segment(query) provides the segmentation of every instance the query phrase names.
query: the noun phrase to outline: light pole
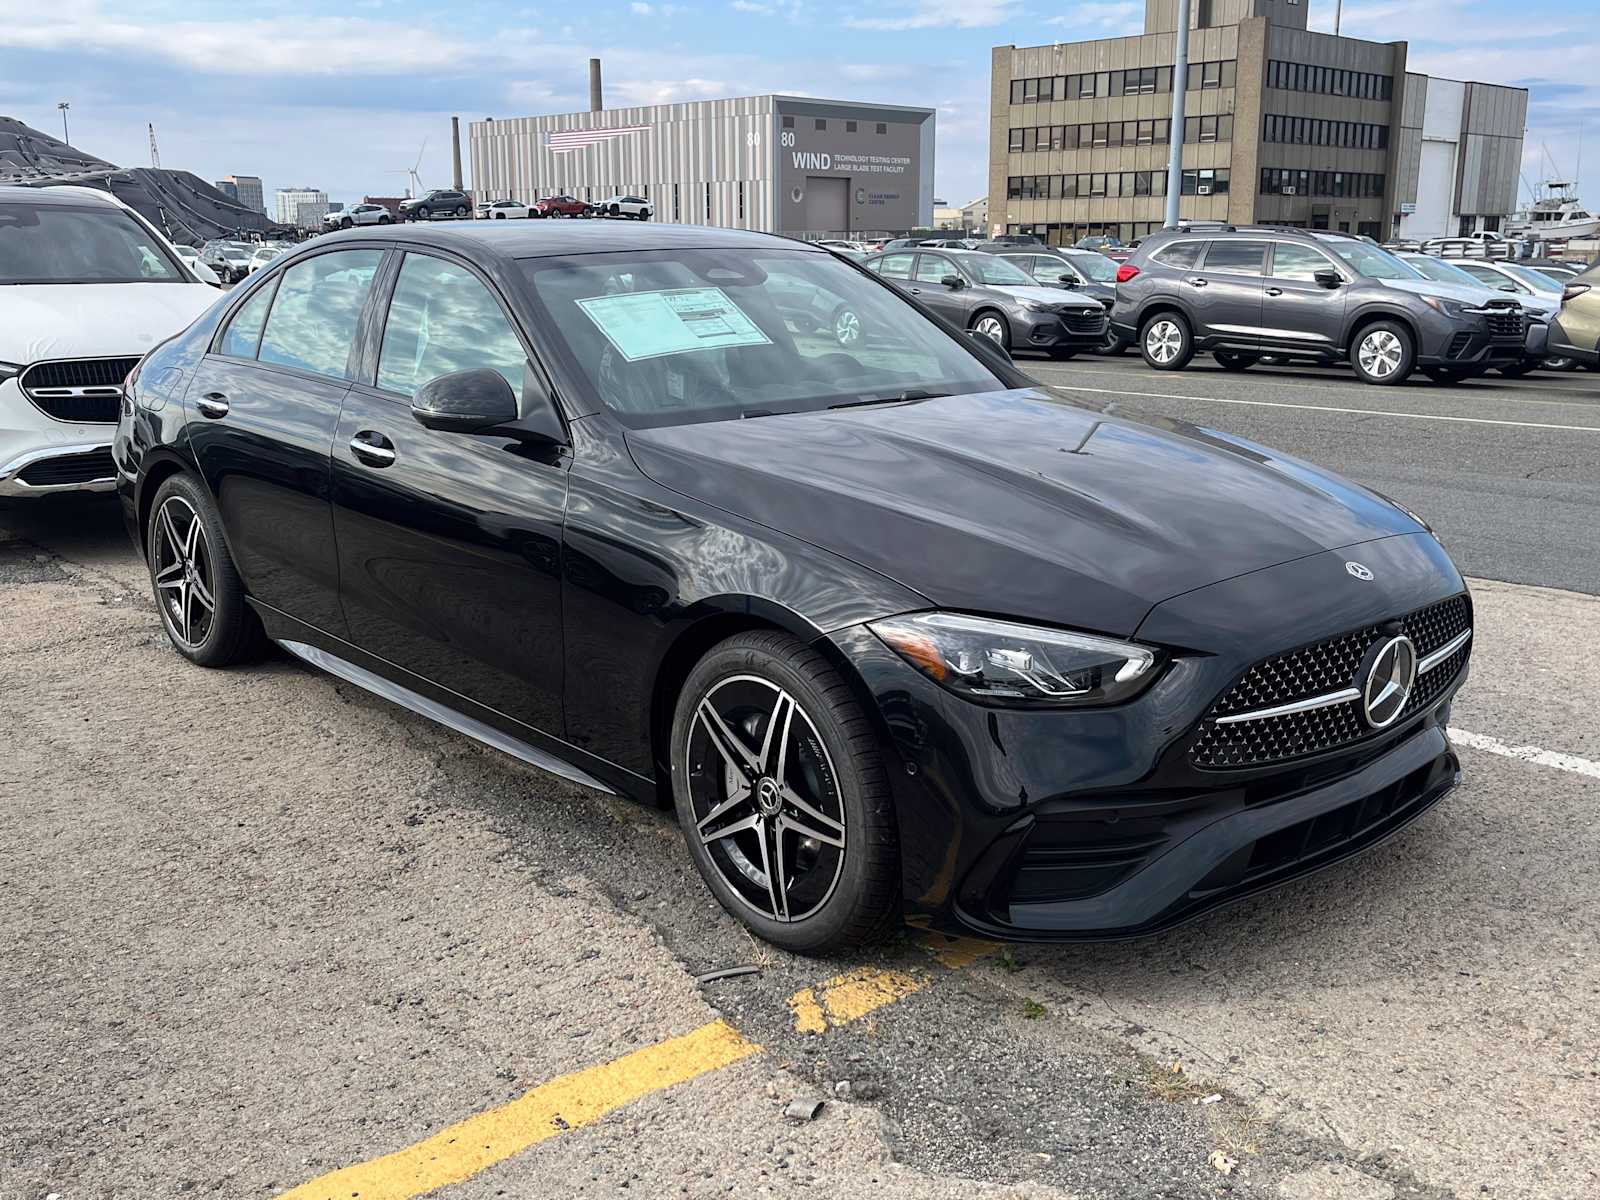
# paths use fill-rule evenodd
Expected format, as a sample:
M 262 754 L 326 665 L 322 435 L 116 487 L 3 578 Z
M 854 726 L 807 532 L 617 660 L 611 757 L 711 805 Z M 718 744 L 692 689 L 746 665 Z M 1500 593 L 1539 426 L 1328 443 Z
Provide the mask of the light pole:
M 60 112 L 63 124 L 63 142 L 70 142 L 70 138 L 68 134 L 68 111 L 70 107 L 70 103 L 65 101 L 58 102 L 57 107 Z
M 1170 151 L 1169 155 L 1165 225 L 1170 229 L 1178 224 L 1181 191 L 1188 62 L 1189 54 L 1190 0 L 1179 0 L 1176 54 L 1173 70 L 1171 127 L 1169 137 Z

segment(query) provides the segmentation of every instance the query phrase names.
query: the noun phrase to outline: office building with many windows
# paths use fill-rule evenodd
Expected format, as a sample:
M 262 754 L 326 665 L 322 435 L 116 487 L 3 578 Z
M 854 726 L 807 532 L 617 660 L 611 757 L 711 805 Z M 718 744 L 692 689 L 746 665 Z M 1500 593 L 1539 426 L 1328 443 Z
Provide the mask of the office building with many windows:
M 280 188 L 275 191 L 275 220 L 281 225 L 310 229 L 318 227 L 322 219 L 329 211 L 328 197 L 324 191 L 310 188 Z
M 230 175 L 224 177 L 217 185 L 220 190 L 253 211 L 266 214 L 263 186 L 260 177 Z
M 1136 36 L 1021 48 L 1006 45 L 993 49 L 989 178 L 991 233 L 1032 232 L 1057 245 L 1091 234 L 1112 234 L 1131 241 L 1164 224 L 1168 159 L 1174 137 L 1183 142 L 1180 215 L 1186 219 L 1268 223 L 1343 230 L 1382 238 L 1455 234 L 1495 227 L 1515 206 L 1527 96 L 1525 89 L 1433 79 L 1406 71 L 1407 43 L 1376 43 L 1308 31 L 1309 0 L 1193 0 L 1188 63 L 1184 80 L 1174 80 L 1179 0 L 1146 0 L 1145 33 Z M 1186 118 L 1180 131 L 1170 127 L 1173 86 L 1186 88 Z
M 795 235 L 824 236 L 925 227 L 932 221 L 935 112 L 931 109 L 766 95 L 520 118 L 473 121 L 469 129 L 473 188 L 480 200 L 508 197 L 528 203 L 545 196 L 567 194 L 592 202 L 620 192 L 650 200 L 655 220 L 734 227 Z

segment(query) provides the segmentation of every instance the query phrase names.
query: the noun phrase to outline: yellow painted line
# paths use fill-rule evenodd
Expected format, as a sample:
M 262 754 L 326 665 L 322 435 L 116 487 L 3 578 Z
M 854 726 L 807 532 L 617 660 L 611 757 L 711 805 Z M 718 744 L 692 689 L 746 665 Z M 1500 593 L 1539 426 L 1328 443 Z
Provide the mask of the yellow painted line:
M 941 965 L 957 970 L 966 968 L 979 959 L 996 952 L 999 948 L 998 943 L 976 938 L 931 933 L 924 936 L 922 941 Z
M 755 1054 L 761 1047 L 744 1038 L 725 1021 L 718 1020 L 684 1035 L 635 1051 L 616 1060 L 551 1080 L 503 1106 L 474 1115 L 404 1149 L 333 1172 L 281 1194 L 279 1200 L 407 1200 L 468 1179 L 495 1164 L 548 1139 L 591 1122 L 646 1095 L 682 1083 Z
M 928 979 L 900 971 L 864 967 L 833 978 L 815 987 L 804 989 L 791 996 L 788 1003 L 794 1015 L 796 1031 L 802 1033 L 823 1033 L 829 1028 L 857 1020 L 926 986 Z

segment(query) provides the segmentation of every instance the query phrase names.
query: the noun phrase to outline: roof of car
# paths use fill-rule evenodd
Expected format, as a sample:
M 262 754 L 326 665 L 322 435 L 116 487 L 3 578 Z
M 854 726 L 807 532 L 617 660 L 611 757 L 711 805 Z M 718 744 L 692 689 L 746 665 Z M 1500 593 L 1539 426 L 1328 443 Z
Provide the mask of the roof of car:
M 576 254 L 697 248 L 787 249 L 823 254 L 830 252 L 800 241 L 752 231 L 649 222 L 596 220 L 563 222 L 466 221 L 446 223 L 413 223 L 346 230 L 315 239 L 319 246 L 346 240 L 391 240 L 427 244 L 469 253 L 475 249 L 512 259 Z
M 111 207 L 128 208 L 125 203 L 109 192 L 90 187 L 66 185 L 50 187 L 40 187 L 13 185 L 0 185 L 0 202 L 27 202 L 50 205 L 74 205 L 86 202 L 103 204 Z

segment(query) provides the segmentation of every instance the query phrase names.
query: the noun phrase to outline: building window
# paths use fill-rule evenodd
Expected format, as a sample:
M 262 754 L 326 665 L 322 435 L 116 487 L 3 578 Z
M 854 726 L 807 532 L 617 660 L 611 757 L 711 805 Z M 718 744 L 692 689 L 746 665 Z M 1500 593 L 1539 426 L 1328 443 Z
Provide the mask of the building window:
M 675 223 L 681 221 L 680 185 L 675 182 L 672 186 L 672 218 Z
M 827 123 L 825 119 L 815 119 L 815 131 L 826 131 L 827 127 Z
M 791 115 L 784 115 L 781 120 L 781 127 L 785 129 L 794 129 L 794 117 Z
M 887 124 L 882 122 L 876 123 L 876 133 L 879 135 L 885 135 L 887 132 Z
M 707 224 L 714 224 L 712 188 L 712 184 L 708 181 L 704 186 L 705 217 Z
M 857 122 L 852 120 L 853 121 L 846 121 L 845 130 L 848 133 L 853 133 L 857 132 Z
M 737 220 L 742 225 L 745 219 L 745 182 L 741 180 L 737 185 Z

